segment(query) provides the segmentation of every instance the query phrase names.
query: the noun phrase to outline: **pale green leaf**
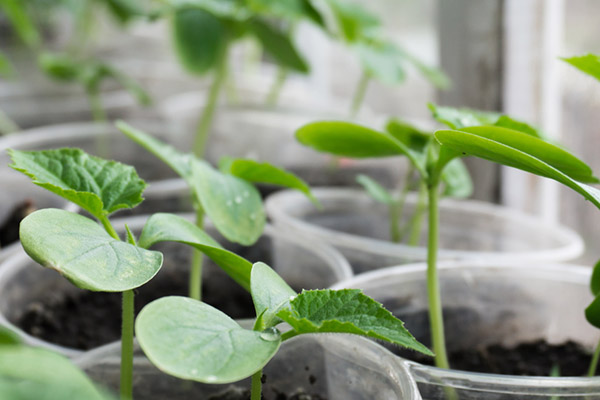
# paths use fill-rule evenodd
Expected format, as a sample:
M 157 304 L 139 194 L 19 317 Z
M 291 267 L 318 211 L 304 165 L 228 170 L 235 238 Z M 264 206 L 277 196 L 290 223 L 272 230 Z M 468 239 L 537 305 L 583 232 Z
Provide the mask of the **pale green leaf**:
M 405 50 L 404 48 L 398 47 L 398 51 L 406 61 L 413 65 L 420 73 L 424 77 L 432 84 L 436 87 L 443 90 L 447 89 L 451 86 L 451 82 L 449 78 L 443 71 L 438 68 L 434 66 L 427 65 L 417 57 Z
M 23 247 L 29 256 L 43 266 L 57 271 L 78 287 L 94 291 L 120 292 L 136 288 L 144 284 L 154 277 L 161 267 L 163 258 L 161 253 L 140 248 L 113 238 L 98 224 L 86 217 L 59 209 L 44 209 L 35 212 L 23 219 L 20 225 L 20 237 Z
M 386 84 L 392 85 L 402 83 L 405 79 L 406 75 L 402 63 L 402 58 L 394 45 L 390 43 L 368 42 L 360 42 L 356 44 L 355 49 L 359 57 L 363 69 L 369 76 L 377 79 Z
M 256 315 L 260 320 L 259 326 L 261 330 L 273 327 L 282 321 L 277 316 L 278 311 L 289 305 L 289 301 L 296 296 L 296 292 L 274 271 L 267 265 L 261 262 L 253 264 L 251 275 L 251 292 L 256 311 Z
M 316 290 L 304 291 L 290 301 L 290 307 L 279 311 L 278 316 L 291 325 L 294 330 L 299 333 L 328 332 L 348 333 L 371 337 L 389 342 L 431 355 L 431 351 L 415 339 L 404 327 L 404 323 L 395 317 L 379 303 L 364 294 L 358 289 L 343 289 L 341 290 Z
M 255 19 L 249 23 L 250 30 L 255 36 L 261 44 L 265 52 L 269 54 L 275 61 L 279 65 L 301 73 L 308 73 L 310 68 L 293 43 L 290 35 L 276 29 L 267 23 Z
M 206 304 L 189 298 L 172 296 L 159 299 L 145 306 L 136 319 L 136 336 L 140 345 L 147 356 L 158 368 L 176 377 L 208 383 L 226 383 L 238 381 L 251 375 L 262 368 L 276 354 L 282 339 L 276 330 L 268 334 L 244 329 L 222 312 Z
M 443 193 L 446 196 L 458 198 L 466 198 L 472 195 L 473 189 L 473 184 L 469 172 L 464 164 L 460 159 L 457 158 L 450 161 L 443 170 L 441 175 L 441 179 L 444 184 Z
M 117 162 L 103 159 L 89 155 L 79 149 L 67 149 L 30 151 L 7 150 L 14 163 L 9 166 L 31 177 L 34 183 L 80 206 L 98 218 L 123 208 L 133 208 L 143 200 L 142 194 L 146 185 L 144 181 L 139 178 L 134 168 Z
M 593 54 L 586 54 L 588 55 L 577 56 L 561 59 L 575 67 L 581 71 L 593 77 L 598 80 L 600 80 L 600 56 Z
M 151 216 L 146 223 L 139 239 L 138 245 L 143 248 L 149 248 L 153 245 L 160 242 L 169 241 L 183 243 L 194 247 L 205 254 L 224 270 L 226 273 L 247 290 L 250 290 L 250 272 L 252 268 L 252 264 L 245 259 L 225 249 L 204 231 L 191 222 L 177 215 L 162 213 L 158 213 Z
M 460 129 L 465 127 L 485 125 L 492 125 L 499 119 L 500 114 L 493 112 L 486 112 L 464 108 L 444 107 L 429 103 L 428 106 L 432 113 L 432 116 L 438 121 L 446 125 L 452 129 Z
M 515 119 L 511 117 L 506 115 L 502 115 L 494 124 L 494 126 L 502 127 L 518 131 L 548 141 L 549 139 L 547 135 L 542 131 L 524 122 Z
M 388 205 L 392 205 L 395 201 L 393 197 L 387 189 L 371 178 L 363 174 L 359 174 L 356 179 L 359 184 L 361 184 L 368 194 L 374 199 L 379 202 Z
M 220 233 L 231 241 L 246 245 L 250 245 L 256 242 L 262 233 L 266 220 L 261 198 L 259 193 L 255 187 L 247 181 L 214 169 L 207 163 L 196 159 L 192 164 L 193 181 L 193 187 L 204 210 Z
M 361 39 L 367 34 L 371 32 L 380 25 L 380 20 L 374 15 L 369 12 L 358 3 L 345 0 L 329 0 L 328 2 L 333 12 L 339 30 L 345 40 L 349 42 L 354 42 Z
M 4 13 L 19 36 L 24 43 L 33 49 L 37 49 L 41 43 L 40 35 L 33 21 L 28 8 L 28 2 L 21 0 L 2 0 L 0 3 L 0 8 Z

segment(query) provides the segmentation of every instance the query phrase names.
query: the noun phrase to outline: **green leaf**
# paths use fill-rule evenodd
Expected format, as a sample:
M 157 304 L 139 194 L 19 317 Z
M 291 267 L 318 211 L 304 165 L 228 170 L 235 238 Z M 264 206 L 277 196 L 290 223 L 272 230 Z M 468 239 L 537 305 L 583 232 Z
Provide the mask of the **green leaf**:
M 0 0 L 0 7 L 8 18 L 13 27 L 23 42 L 28 46 L 35 49 L 40 46 L 41 42 L 39 33 L 31 17 L 27 8 L 27 2 L 22 0 Z
M 219 19 L 209 12 L 198 8 L 185 8 L 176 11 L 173 20 L 173 38 L 177 55 L 183 66 L 190 72 L 196 74 L 201 75 L 212 69 L 223 55 L 227 45 L 227 36 L 225 28 L 223 24 Z
M 13 162 L 10 166 L 32 178 L 34 183 L 78 205 L 98 218 L 123 208 L 133 208 L 143 200 L 142 195 L 146 183 L 139 178 L 134 168 L 114 161 L 110 161 L 89 155 L 79 149 L 64 148 L 55 150 L 29 151 L 7 150 Z
M 494 126 L 502 127 L 514 130 L 531 135 L 531 136 L 539 138 L 544 140 L 549 141 L 548 136 L 542 131 L 526 123 L 512 118 L 512 117 L 505 115 L 501 115 L 498 120 L 494 124 Z
M 596 328 L 600 328 L 600 296 L 597 296 L 592 302 L 585 310 L 585 316 L 587 321 Z
M 113 397 L 102 394 L 85 374 L 71 363 L 67 358 L 47 350 L 19 345 L 0 346 L 0 398 L 15 400 L 60 400 L 69 399 L 104 400 L 113 399 Z
M 363 187 L 370 196 L 377 201 L 384 204 L 389 205 L 393 204 L 395 201 L 392 195 L 381 185 L 377 182 L 371 178 L 363 174 L 359 174 L 356 179 L 358 183 L 362 185 Z
M 53 79 L 70 82 L 78 80 L 82 65 L 82 64 L 76 61 L 71 57 L 63 54 L 57 53 L 43 52 L 38 58 L 38 64 L 44 72 L 47 75 Z
M 424 177 L 426 174 L 422 159 L 405 145 L 389 134 L 377 131 L 356 124 L 345 122 L 326 121 L 310 123 L 296 130 L 296 137 L 299 142 L 318 151 L 346 157 L 359 158 L 382 157 L 406 155 Z
M 465 127 L 485 125 L 492 125 L 499 119 L 500 114 L 492 112 L 486 112 L 464 108 L 458 108 L 438 106 L 432 103 L 428 103 L 428 106 L 432 113 L 432 116 L 438 121 L 453 129 L 461 129 Z
M 23 219 L 20 225 L 20 237 L 23 247 L 29 256 L 43 266 L 56 270 L 78 287 L 93 291 L 120 292 L 136 288 L 144 284 L 154 277 L 161 267 L 163 258 L 161 253 L 140 248 L 113 238 L 99 225 L 89 218 L 59 209 L 44 209 L 35 212 Z
M 380 25 L 379 19 L 357 3 L 344 0 L 329 0 L 328 3 L 332 10 L 340 32 L 345 40 L 349 42 L 354 42 L 362 38 Z
M 433 133 L 421 130 L 406 122 L 395 118 L 388 120 L 385 128 L 388 133 L 398 140 L 403 143 L 416 153 L 424 153 L 426 148 L 433 139 Z
M 143 248 L 149 248 L 155 244 L 160 242 L 169 241 L 183 243 L 194 247 L 208 256 L 230 276 L 243 287 L 247 290 L 250 290 L 250 272 L 252 268 L 252 264 L 245 259 L 225 249 L 204 231 L 191 222 L 177 215 L 162 213 L 158 213 L 151 216 L 146 223 L 139 239 L 138 245 Z
M 466 128 L 462 131 L 440 130 L 434 134 L 442 146 L 465 155 L 472 155 L 542 176 L 553 179 L 571 188 L 581 194 L 595 205 L 600 208 L 600 190 L 576 181 L 573 176 L 583 178 L 587 181 L 596 181 L 588 167 L 566 151 L 541 140 L 519 132 L 493 127 L 477 127 L 473 128 Z M 521 135 L 518 139 L 510 135 Z M 487 132 L 489 137 L 481 136 Z
M 233 175 L 244 180 L 255 183 L 263 183 L 276 185 L 298 190 L 307 196 L 313 203 L 319 203 L 313 195 L 308 184 L 296 175 L 283 169 L 268 163 L 261 163 L 253 160 L 245 159 L 235 159 L 228 162 L 227 170 Z
M 273 270 L 267 265 L 261 262 L 253 264 L 251 275 L 251 292 L 256 311 L 256 314 L 259 320 L 256 325 L 262 330 L 273 327 L 282 321 L 277 317 L 277 313 L 282 309 L 289 306 L 289 301 L 296 296 L 296 292 Z
M 279 17 L 283 17 L 292 20 L 304 17 L 306 10 L 304 1 L 300 0 L 248 0 L 248 6 L 255 14 L 262 15 L 269 15 Z
M 562 58 L 562 60 L 570 64 L 578 69 L 583 72 L 593 77 L 598 80 L 600 80 L 600 56 L 593 54 L 588 54 L 586 55 L 578 56 L 567 58 Z
M 245 2 L 241 2 L 238 0 L 166 0 L 164 1 L 176 9 L 196 8 L 204 10 L 218 17 L 242 21 L 250 17 L 252 13 L 250 11 L 246 6 Z
M 461 159 L 452 159 L 443 170 L 441 175 L 441 179 L 444 184 L 443 195 L 456 198 L 468 198 L 473 192 L 473 184 L 469 172 Z
M 598 261 L 594 267 L 593 270 L 590 282 L 590 288 L 593 295 L 596 296 L 600 295 L 600 261 Z
M 141 5 L 137 1 L 133 0 L 105 0 L 106 4 L 108 8 L 116 19 L 120 21 L 121 23 L 125 23 L 136 17 L 143 16 L 146 14 L 144 10 Z
M 368 75 L 377 79 L 386 84 L 394 85 L 404 82 L 406 75 L 402 63 L 402 59 L 394 45 L 386 42 L 382 43 L 376 42 L 359 42 L 355 47 L 363 68 Z
M 21 339 L 18 334 L 17 334 L 11 330 L 6 327 L 0 327 L 0 346 L 11 345 L 17 345 L 22 343 Z
M 364 294 L 358 289 L 343 289 L 341 290 L 316 290 L 304 291 L 294 299 L 290 301 L 290 307 L 279 311 L 278 316 L 291 325 L 294 330 L 299 333 L 328 332 L 350 333 L 379 339 L 415 350 L 432 356 L 431 351 L 415 339 L 404 327 L 404 323 L 395 317 L 379 303 Z
M 276 354 L 282 339 L 276 330 L 268 334 L 244 329 L 222 312 L 206 304 L 189 298 L 172 296 L 162 298 L 151 303 L 142 310 L 136 320 L 136 336 L 141 347 L 150 360 L 160 369 L 176 377 L 208 383 L 226 383 L 238 381 L 251 375 L 262 368 Z
M 208 163 L 195 159 L 192 164 L 193 182 L 193 188 L 198 197 L 203 208 L 221 234 L 231 241 L 246 245 L 250 245 L 256 242 L 262 233 L 266 220 L 261 198 L 259 193 L 253 185 L 244 180 L 228 174 L 224 174 L 211 167 Z
M 249 22 L 249 28 L 259 41 L 263 47 L 264 51 L 270 55 L 275 61 L 279 65 L 301 73 L 309 73 L 309 66 L 296 48 L 290 36 L 290 35 L 278 30 L 266 23 L 256 19 Z
M 404 49 L 399 47 L 397 51 L 398 51 L 406 61 L 413 65 L 419 72 L 423 76 L 432 84 L 436 87 L 443 90 L 447 89 L 451 86 L 451 82 L 449 78 L 443 71 L 436 67 L 428 65 L 423 62 L 418 58 Z

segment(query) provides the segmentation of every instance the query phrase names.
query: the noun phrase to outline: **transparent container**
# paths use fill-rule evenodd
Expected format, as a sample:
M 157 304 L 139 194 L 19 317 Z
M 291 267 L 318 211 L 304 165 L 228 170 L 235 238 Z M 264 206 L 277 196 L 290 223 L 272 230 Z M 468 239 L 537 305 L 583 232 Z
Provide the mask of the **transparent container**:
M 247 247 L 227 242 L 209 225 L 204 228 L 226 248 L 243 256 L 251 262 L 264 261 L 272 267 L 296 290 L 324 288 L 352 276 L 351 268 L 345 259 L 334 249 L 326 245 L 299 238 L 268 225 L 256 244 Z M 26 343 L 49 348 L 71 357 L 81 354 L 81 350 L 72 346 L 50 343 L 22 330 L 17 321 L 31 319 L 31 311 L 38 318 L 37 310 L 41 305 L 62 302 L 65 294 L 75 298 L 84 291 L 77 288 L 55 271 L 40 266 L 20 250 L 0 264 L 0 324 L 8 327 L 18 333 Z M 191 251 L 189 247 L 176 243 L 161 243 L 152 248 L 164 253 L 163 267 L 154 279 L 135 292 L 138 303 L 143 298 L 149 301 L 164 295 L 188 295 L 188 279 Z M 236 316 L 233 312 L 244 312 L 238 310 L 238 303 L 245 305 L 250 317 L 254 317 L 254 308 L 249 294 L 236 284 L 209 259 L 205 259 L 203 270 L 205 285 L 202 292 L 208 297 L 211 292 L 213 298 L 236 299 L 225 304 L 235 310 L 221 309 L 235 318 L 247 318 L 242 314 Z M 88 325 L 84 328 L 73 317 L 66 316 L 63 320 L 38 323 L 33 329 L 43 329 L 52 332 L 53 324 L 68 327 L 75 340 L 90 335 Z M 113 224 L 123 237 L 125 223 L 138 236 L 148 216 L 140 216 L 113 220 Z M 120 305 L 120 294 L 113 294 L 117 299 L 102 300 L 101 304 L 112 301 Z M 120 318 L 119 313 L 104 318 Z M 102 317 L 98 316 L 98 324 L 103 324 Z M 95 303 L 99 296 L 87 301 Z M 93 295 L 104 296 L 102 292 Z M 104 343 L 117 339 L 118 336 Z M 189 220 L 194 216 L 188 215 Z
M 313 193 L 322 205 L 320 209 L 302 196 L 292 191 L 283 191 L 270 196 L 266 202 L 267 213 L 276 226 L 319 241 L 327 242 L 342 252 L 350 262 L 356 273 L 383 267 L 426 260 L 427 212 L 424 213 L 419 246 L 412 246 L 390 242 L 388 207 L 375 201 L 362 190 L 343 188 L 315 188 Z M 565 227 L 547 224 L 532 216 L 500 206 L 469 200 L 443 199 L 440 203 L 440 243 L 439 258 L 444 259 L 548 261 L 561 261 L 575 258 L 583 252 L 583 240 L 573 231 Z M 417 202 L 416 196 L 410 193 L 404 206 L 400 226 L 405 225 L 414 213 Z
M 382 347 L 362 337 L 337 334 L 309 334 L 295 337 L 283 343 L 279 351 L 263 370 L 267 380 L 263 386 L 263 395 L 266 400 L 280 399 L 279 393 L 290 395 L 301 393 L 320 396 L 329 400 L 359 400 L 422 399 L 405 366 L 397 362 L 394 356 Z M 135 400 L 240 399 L 231 395 L 249 390 L 250 379 L 230 384 L 210 385 L 181 380 L 164 374 L 151 364 L 136 345 L 134 364 L 134 396 Z M 120 343 L 114 343 L 86 353 L 76 360 L 77 364 L 96 382 L 116 391 L 119 385 L 120 369 Z
M 583 311 L 593 299 L 588 287 L 592 269 L 580 266 L 523 262 L 497 262 L 454 261 L 441 263 L 439 272 L 448 351 L 477 348 L 497 344 L 509 347 L 542 339 L 551 344 L 573 341 L 592 351 L 600 336 L 600 332 L 586 321 Z M 600 378 L 517 376 L 468 372 L 457 370 L 445 370 L 411 361 L 405 361 L 418 384 L 424 399 L 445 400 L 450 387 L 460 400 L 573 399 L 600 399 Z M 382 303 L 405 323 L 406 328 L 421 342 L 430 343 L 427 309 L 426 268 L 425 264 L 414 264 L 372 271 L 338 284 L 333 288 L 359 288 Z

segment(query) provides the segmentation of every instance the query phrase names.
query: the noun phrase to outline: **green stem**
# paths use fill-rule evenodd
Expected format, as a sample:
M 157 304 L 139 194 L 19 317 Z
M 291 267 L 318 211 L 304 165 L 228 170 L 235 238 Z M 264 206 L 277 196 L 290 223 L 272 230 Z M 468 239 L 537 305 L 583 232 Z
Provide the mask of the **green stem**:
M 424 216 L 427 203 L 426 201 L 427 195 L 427 186 L 423 183 L 420 184 L 418 199 L 417 202 L 417 207 L 414 214 L 410 224 L 411 232 L 408 244 L 412 246 L 416 246 L 419 244 L 423 222 L 423 216 Z
M 390 210 L 390 232 L 391 240 L 396 243 L 401 243 L 403 235 L 400 226 L 400 222 L 402 214 L 406 200 L 407 195 L 410 189 L 411 178 L 414 172 L 414 166 L 411 165 L 406 174 L 405 178 L 403 182 L 403 187 L 400 195 L 398 199 L 394 204 L 389 206 L 394 208 L 394 210 Z
M 102 224 L 108 234 L 112 237 L 118 240 L 120 240 L 119 236 L 106 215 L 103 215 L 98 218 L 99 220 Z
M 212 123 L 222 86 L 226 80 L 227 72 L 227 52 L 225 51 L 221 57 L 217 66 L 211 87 L 208 93 L 207 101 L 200 117 L 193 146 L 194 155 L 203 158 L 205 151 L 205 149 Z
M 429 309 L 429 313 L 433 350 L 435 354 L 435 365 L 440 368 L 450 369 L 445 346 L 444 327 L 437 264 L 439 213 L 438 205 L 439 195 L 437 182 L 429 182 L 428 187 L 429 209 L 429 217 L 427 267 L 427 285 Z
M 0 111 L 0 135 L 4 135 L 9 134 L 15 132 L 17 132 L 19 129 L 18 125 L 5 113 L 1 110 Z
M 266 99 L 266 103 L 267 107 L 275 107 L 278 101 L 282 89 L 287 78 L 289 72 L 288 68 L 280 66 L 278 69 L 276 77 L 269 91 L 268 95 Z
M 351 117 L 356 116 L 365 98 L 366 92 L 370 78 L 366 72 L 363 72 L 361 77 L 356 88 L 355 93 L 353 97 L 351 106 L 350 115 Z
M 591 377 L 595 375 L 596 373 L 598 363 L 600 356 L 600 341 L 597 345 L 593 356 L 588 370 L 588 376 Z
M 201 301 L 202 292 L 201 294 L 202 277 L 203 255 L 199 250 L 193 249 L 191 264 L 189 283 L 189 297 Z M 199 228 L 203 228 L 204 215 L 204 211 L 202 207 L 198 205 L 196 209 L 196 224 Z
M 262 373 L 263 373 L 262 369 L 253 374 L 251 380 L 251 400 L 261 400 L 262 388 Z
M 121 344 L 121 371 L 120 390 L 121 400 L 128 400 L 133 399 L 133 387 L 132 383 L 133 367 L 134 326 L 134 294 L 133 290 L 127 290 L 122 293 L 122 321 Z

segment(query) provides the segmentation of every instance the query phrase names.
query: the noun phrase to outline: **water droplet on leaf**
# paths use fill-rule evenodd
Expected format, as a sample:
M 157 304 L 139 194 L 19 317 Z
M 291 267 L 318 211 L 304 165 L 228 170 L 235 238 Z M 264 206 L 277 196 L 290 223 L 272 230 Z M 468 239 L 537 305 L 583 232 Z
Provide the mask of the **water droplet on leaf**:
M 205 380 L 208 382 L 215 382 L 217 381 L 217 377 L 212 375 L 208 375 L 210 376 L 206 376 Z
M 280 332 L 274 327 L 271 327 L 261 332 L 260 336 L 263 340 L 270 341 L 275 341 L 279 340 L 280 336 Z

